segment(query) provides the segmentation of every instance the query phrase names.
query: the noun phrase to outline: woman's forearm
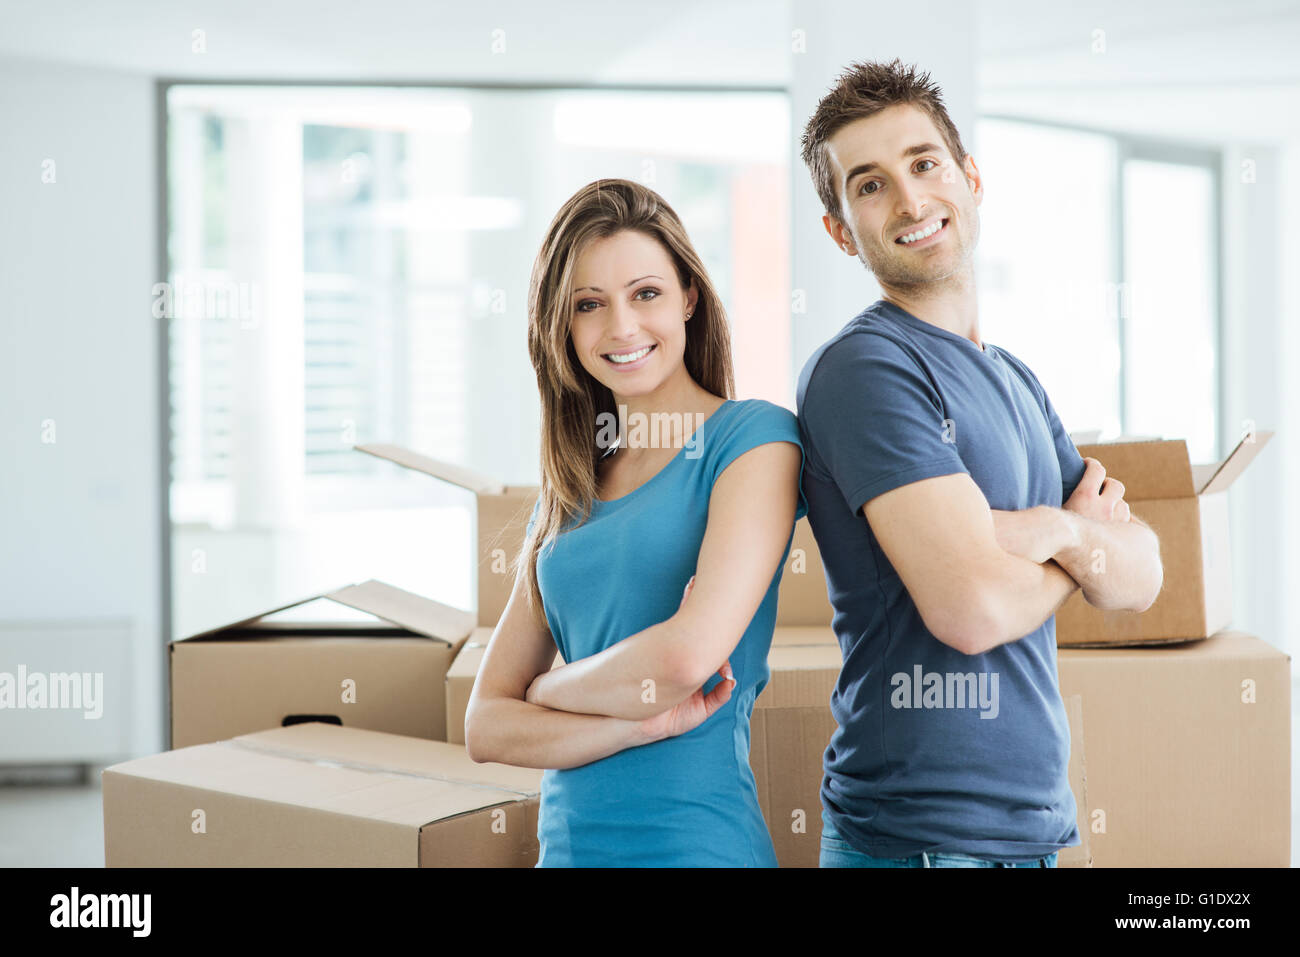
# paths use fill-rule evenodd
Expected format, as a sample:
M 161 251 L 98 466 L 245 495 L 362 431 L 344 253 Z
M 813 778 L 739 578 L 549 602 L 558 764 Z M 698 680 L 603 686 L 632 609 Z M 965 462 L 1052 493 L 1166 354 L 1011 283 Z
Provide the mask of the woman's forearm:
M 593 714 L 637 721 L 653 717 L 681 703 L 697 690 L 699 683 L 686 680 L 682 667 L 673 664 L 684 657 L 680 651 L 683 640 L 675 618 L 654 625 L 615 643 L 597 654 L 539 674 L 527 690 L 527 702 L 570 713 Z
M 565 769 L 581 766 L 630 748 L 656 741 L 645 734 L 639 721 L 554 710 L 507 696 L 472 700 L 466 716 L 466 742 L 471 758 L 477 762 L 490 761 L 514 766 L 547 769 Z

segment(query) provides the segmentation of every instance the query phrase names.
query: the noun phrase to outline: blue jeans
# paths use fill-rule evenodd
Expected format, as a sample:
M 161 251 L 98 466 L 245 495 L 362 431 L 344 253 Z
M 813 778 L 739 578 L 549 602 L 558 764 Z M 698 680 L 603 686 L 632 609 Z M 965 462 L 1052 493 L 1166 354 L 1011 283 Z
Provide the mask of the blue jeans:
M 962 854 L 948 853 L 921 853 L 915 856 L 898 858 L 877 858 L 869 856 L 855 849 L 836 831 L 823 810 L 823 828 L 821 837 L 819 866 L 825 868 L 831 867 L 878 868 L 951 867 L 1057 867 L 1057 852 L 1033 860 L 1011 863 L 1005 863 Z

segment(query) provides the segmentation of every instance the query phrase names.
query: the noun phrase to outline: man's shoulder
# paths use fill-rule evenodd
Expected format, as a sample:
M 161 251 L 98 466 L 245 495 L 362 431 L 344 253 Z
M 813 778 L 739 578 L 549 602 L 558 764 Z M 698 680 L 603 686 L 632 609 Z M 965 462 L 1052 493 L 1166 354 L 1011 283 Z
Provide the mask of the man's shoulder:
M 797 410 L 802 413 L 809 392 L 842 382 L 850 364 L 856 361 L 878 359 L 895 364 L 912 355 L 912 346 L 907 337 L 892 324 L 878 321 L 864 313 L 858 316 L 815 350 L 804 364 L 800 374 L 796 397 Z

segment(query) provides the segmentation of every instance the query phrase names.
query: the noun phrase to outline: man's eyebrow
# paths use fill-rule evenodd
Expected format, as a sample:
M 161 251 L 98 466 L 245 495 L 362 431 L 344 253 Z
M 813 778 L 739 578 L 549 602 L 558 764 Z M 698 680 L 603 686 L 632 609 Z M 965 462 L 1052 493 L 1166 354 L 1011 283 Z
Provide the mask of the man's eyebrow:
M 634 279 L 625 284 L 625 288 L 632 286 L 636 283 L 648 278 L 654 278 L 661 279 L 661 277 L 654 275 L 648 275 Z M 600 292 L 604 291 L 600 287 L 588 286 L 584 286 L 574 290 L 574 294 L 588 288 L 593 291 Z
M 940 151 L 941 147 L 937 144 L 926 142 L 906 148 L 902 153 L 900 158 L 904 158 L 919 155 L 927 152 Z M 846 189 L 854 177 L 878 168 L 878 164 L 874 162 L 870 162 L 853 167 L 848 172 L 844 181 Z

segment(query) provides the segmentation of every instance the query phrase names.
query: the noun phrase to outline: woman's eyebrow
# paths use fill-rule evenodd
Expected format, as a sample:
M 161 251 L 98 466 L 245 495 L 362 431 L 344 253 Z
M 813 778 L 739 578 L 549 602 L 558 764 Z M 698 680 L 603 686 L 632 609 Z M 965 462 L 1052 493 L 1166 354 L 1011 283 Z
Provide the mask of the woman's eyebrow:
M 625 288 L 629 287 L 636 283 L 648 278 L 662 278 L 653 274 L 634 279 L 625 284 Z M 600 287 L 590 286 L 584 286 L 574 290 L 575 295 L 579 292 L 585 289 L 589 289 L 593 291 L 600 292 L 604 291 Z

